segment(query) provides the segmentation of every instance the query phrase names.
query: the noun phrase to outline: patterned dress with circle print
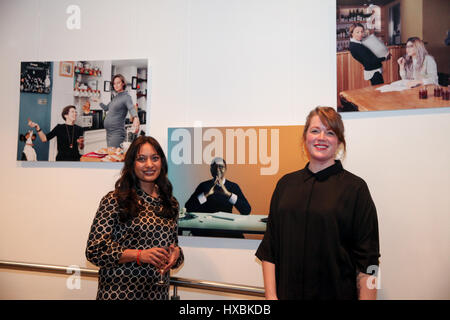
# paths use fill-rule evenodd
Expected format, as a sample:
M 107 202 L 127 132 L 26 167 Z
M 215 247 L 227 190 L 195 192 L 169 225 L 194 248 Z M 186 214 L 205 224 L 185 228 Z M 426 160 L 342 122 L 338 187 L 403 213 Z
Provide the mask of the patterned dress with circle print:
M 156 285 L 160 275 L 157 268 L 150 264 L 143 264 L 139 266 L 136 262 L 118 263 L 124 249 L 138 249 L 142 250 L 151 248 L 168 246 L 174 242 L 178 246 L 177 227 L 177 221 L 156 216 L 161 209 L 161 201 L 152 197 L 138 189 L 137 194 L 144 208 L 138 216 L 123 223 L 119 221 L 118 204 L 113 192 L 109 192 L 101 201 L 90 231 L 87 243 L 86 256 L 89 261 L 100 268 L 99 272 L 97 300 L 168 300 L 169 285 L 163 286 Z M 179 267 L 184 261 L 183 253 L 180 247 L 180 255 L 174 267 Z

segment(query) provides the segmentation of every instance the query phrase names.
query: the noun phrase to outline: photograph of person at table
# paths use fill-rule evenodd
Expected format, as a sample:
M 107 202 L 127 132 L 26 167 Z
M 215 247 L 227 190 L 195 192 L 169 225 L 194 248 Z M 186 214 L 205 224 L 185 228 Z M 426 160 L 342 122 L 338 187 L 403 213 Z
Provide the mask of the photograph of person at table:
M 379 58 L 368 48 L 362 43 L 365 33 L 364 26 L 360 23 L 354 23 L 349 27 L 350 40 L 349 49 L 352 57 L 362 64 L 364 68 L 364 80 L 370 80 L 372 86 L 373 85 L 383 84 L 384 80 L 382 74 L 382 62 L 386 60 L 390 59 L 390 53 L 387 54 L 386 57 Z
M 139 128 L 140 124 L 138 114 L 133 104 L 132 99 L 128 92 L 125 90 L 127 85 L 125 77 L 120 74 L 116 74 L 112 80 L 114 90 L 117 94 L 107 105 L 100 103 L 100 107 L 107 112 L 104 121 L 104 127 L 106 131 L 107 146 L 117 148 L 121 147 L 121 144 L 125 139 L 126 132 L 125 127 L 125 121 L 128 111 L 132 118 L 132 127 L 135 134 L 139 133 Z M 94 98 L 93 101 L 98 102 L 98 98 Z
M 376 299 L 375 277 L 369 278 L 371 273 L 378 269 L 380 253 L 377 212 L 366 182 L 361 178 L 344 169 L 340 160 L 336 160 L 339 154 L 345 155 L 346 145 L 344 134 L 344 125 L 340 115 L 332 107 L 316 107 L 308 116 L 304 127 L 302 141 L 309 160 L 304 168 L 283 176 L 276 185 L 271 201 L 266 233 L 255 254 L 262 262 L 263 274 L 266 299 L 344 300 Z
M 408 87 L 414 87 L 422 85 L 427 85 L 431 84 L 438 85 L 438 78 L 437 65 L 435 59 L 430 55 L 428 53 L 422 40 L 417 37 L 412 37 L 407 40 L 406 47 L 406 54 L 398 59 L 399 69 L 400 76 L 402 80 L 410 80 L 407 84 Z
M 210 166 L 210 171 L 213 179 L 200 183 L 186 203 L 185 206 L 187 212 L 204 212 L 208 213 L 223 212 L 227 212 L 231 213 L 233 206 L 243 215 L 249 215 L 251 211 L 251 207 L 238 184 L 225 179 L 227 168 L 225 160 L 221 158 L 214 158 Z
M 44 144 L 55 137 L 57 138 L 57 148 L 58 152 L 56 157 L 56 161 L 80 161 L 81 156 L 79 150 L 84 148 L 83 128 L 74 124 L 77 117 L 76 106 L 70 105 L 63 108 L 61 115 L 65 122 L 57 125 L 47 134 L 42 131 L 38 123 L 36 123 L 31 120 L 28 121 L 28 125 L 36 130 L 40 139 Z

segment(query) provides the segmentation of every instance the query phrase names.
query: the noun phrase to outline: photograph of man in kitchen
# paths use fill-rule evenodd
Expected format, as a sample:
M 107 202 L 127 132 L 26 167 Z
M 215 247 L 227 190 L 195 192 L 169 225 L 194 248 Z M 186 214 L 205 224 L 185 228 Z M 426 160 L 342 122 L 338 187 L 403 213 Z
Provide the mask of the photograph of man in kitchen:
M 450 107 L 449 73 L 450 67 L 450 46 L 445 42 L 450 26 L 448 15 L 450 8 L 450 2 L 446 0 L 415 1 L 397 0 L 337 0 L 336 16 L 337 76 L 337 108 L 338 112 L 359 111 L 376 111 L 427 108 Z M 405 65 L 413 71 L 406 75 Z
M 31 131 L 30 136 L 36 135 L 36 139 L 18 139 L 17 160 L 34 159 L 38 161 L 122 162 L 129 146 L 136 137 L 146 133 L 146 117 L 149 110 L 147 95 L 149 84 L 147 80 L 149 67 L 147 58 L 128 60 L 68 61 L 21 62 L 19 129 L 19 135 Z M 37 157 L 23 157 L 24 148 L 33 148 Z M 63 115 L 64 110 L 68 111 Z

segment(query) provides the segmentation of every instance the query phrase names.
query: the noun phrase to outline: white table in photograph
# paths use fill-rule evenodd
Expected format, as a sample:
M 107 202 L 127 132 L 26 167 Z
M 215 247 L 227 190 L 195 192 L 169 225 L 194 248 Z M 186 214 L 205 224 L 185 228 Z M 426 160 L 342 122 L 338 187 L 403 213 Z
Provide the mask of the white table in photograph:
M 179 231 L 200 230 L 198 229 L 208 230 L 238 231 L 243 233 L 256 234 L 265 234 L 267 222 L 266 224 L 267 215 L 241 215 L 224 212 L 208 213 L 200 213 L 195 212 L 191 213 L 187 213 L 180 216 L 178 223 Z

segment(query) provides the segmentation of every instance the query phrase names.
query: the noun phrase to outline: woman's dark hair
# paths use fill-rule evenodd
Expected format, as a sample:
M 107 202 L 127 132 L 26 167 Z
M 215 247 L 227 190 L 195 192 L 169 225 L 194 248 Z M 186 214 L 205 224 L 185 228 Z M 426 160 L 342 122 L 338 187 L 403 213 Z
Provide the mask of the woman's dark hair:
M 161 161 L 161 170 L 159 175 L 155 182 L 158 188 L 160 197 L 162 204 L 162 210 L 154 213 L 158 216 L 170 219 L 176 219 L 178 215 L 178 210 L 179 206 L 177 201 L 172 194 L 173 187 L 168 178 L 168 166 L 166 157 L 158 141 L 152 137 L 146 136 L 140 136 L 133 141 L 128 150 L 125 156 L 124 165 L 120 176 L 115 185 L 115 189 L 114 193 L 117 199 L 120 211 L 119 216 L 121 221 L 124 222 L 137 216 L 142 208 L 137 195 L 137 190 L 139 187 L 139 180 L 136 176 L 135 171 L 135 163 L 137 155 L 142 145 L 149 143 L 155 150 L 160 157 Z

